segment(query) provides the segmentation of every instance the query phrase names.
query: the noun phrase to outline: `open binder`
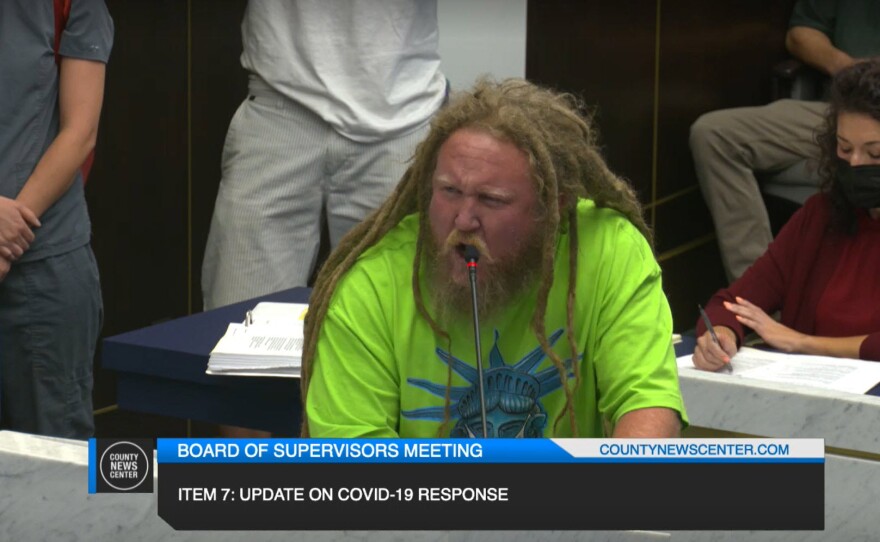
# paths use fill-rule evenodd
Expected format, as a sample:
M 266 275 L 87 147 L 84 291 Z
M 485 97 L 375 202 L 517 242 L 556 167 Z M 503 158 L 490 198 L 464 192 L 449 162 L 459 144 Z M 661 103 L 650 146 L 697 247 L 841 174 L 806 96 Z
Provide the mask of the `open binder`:
M 246 313 L 243 323 L 230 323 L 225 333 L 210 354 L 206 373 L 216 375 L 300 377 L 303 346 L 304 319 L 308 308 L 308 304 L 262 302 Z

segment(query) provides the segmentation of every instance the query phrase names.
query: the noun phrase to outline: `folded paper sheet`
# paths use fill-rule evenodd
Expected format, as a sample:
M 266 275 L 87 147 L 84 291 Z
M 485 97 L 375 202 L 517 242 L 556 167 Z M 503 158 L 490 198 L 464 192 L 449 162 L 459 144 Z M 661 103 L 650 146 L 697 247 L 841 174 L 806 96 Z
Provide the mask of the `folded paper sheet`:
M 880 363 L 853 359 L 783 353 L 744 347 L 731 359 L 732 372 L 719 371 L 721 375 L 805 386 L 863 394 L 873 388 L 880 380 Z M 691 354 L 677 358 L 679 372 L 696 371 Z

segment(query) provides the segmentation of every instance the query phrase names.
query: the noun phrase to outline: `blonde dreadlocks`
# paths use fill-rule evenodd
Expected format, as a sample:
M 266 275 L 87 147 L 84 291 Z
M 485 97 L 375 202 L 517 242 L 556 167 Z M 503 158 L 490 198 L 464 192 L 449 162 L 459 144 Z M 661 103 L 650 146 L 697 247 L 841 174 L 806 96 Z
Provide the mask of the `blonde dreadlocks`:
M 449 340 L 449 335 L 427 311 L 419 280 L 423 252 L 431 229 L 428 223 L 428 212 L 432 191 L 432 180 L 440 147 L 456 131 L 466 128 L 482 131 L 500 140 L 512 143 L 528 155 L 540 203 L 546 215 L 537 302 L 532 316 L 531 327 L 543 351 L 556 367 L 564 385 L 568 378 L 563 362 L 548 342 L 544 323 L 549 293 L 553 282 L 556 238 L 561 231 L 568 230 L 570 246 L 566 329 L 572 353 L 576 352 L 573 315 L 576 286 L 578 245 L 576 205 L 579 197 L 589 197 L 599 207 L 613 208 L 625 215 L 651 243 L 651 236 L 642 216 L 640 205 L 630 185 L 610 171 L 599 153 L 590 117 L 582 113 L 584 107 L 572 96 L 541 88 L 524 80 L 512 79 L 498 83 L 483 78 L 468 92 L 457 94 L 433 119 L 429 135 L 417 148 L 412 163 L 393 193 L 382 206 L 345 236 L 320 270 L 310 301 L 310 311 L 306 322 L 301 385 L 303 406 L 306 401 L 320 329 L 337 285 L 364 251 L 375 244 L 407 215 L 418 213 L 419 229 L 413 266 L 413 292 L 417 309 L 438 336 Z M 572 387 L 562 385 L 566 395 L 565 407 L 555 421 L 554 428 L 567 412 L 573 436 L 577 436 Z M 451 371 L 450 363 L 447 385 L 444 428 L 449 419 Z M 581 384 L 580 364 L 574 363 L 575 389 Z M 302 436 L 308 436 L 308 419 L 303 408 Z

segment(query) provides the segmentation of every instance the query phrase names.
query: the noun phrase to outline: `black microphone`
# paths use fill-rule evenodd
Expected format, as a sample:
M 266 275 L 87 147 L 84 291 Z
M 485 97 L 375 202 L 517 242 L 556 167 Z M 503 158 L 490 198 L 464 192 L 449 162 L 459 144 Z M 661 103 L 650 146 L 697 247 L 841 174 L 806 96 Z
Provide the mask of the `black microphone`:
M 488 438 L 486 411 L 484 389 L 484 374 L 482 361 L 478 311 L 477 294 L 477 263 L 479 259 L 480 253 L 478 249 L 472 245 L 464 245 L 464 258 L 467 264 L 471 293 L 476 355 L 477 366 L 479 381 L 479 393 L 483 438 Z

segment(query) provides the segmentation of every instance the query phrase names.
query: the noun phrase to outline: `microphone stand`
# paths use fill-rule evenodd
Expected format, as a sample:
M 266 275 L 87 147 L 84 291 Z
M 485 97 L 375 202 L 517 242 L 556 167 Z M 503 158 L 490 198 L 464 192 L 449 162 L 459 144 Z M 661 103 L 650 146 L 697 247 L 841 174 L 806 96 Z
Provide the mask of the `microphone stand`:
M 472 302 L 473 321 L 475 341 L 476 357 L 477 366 L 479 381 L 479 396 L 483 438 L 488 437 L 484 387 L 484 373 L 482 361 L 477 298 L 477 262 L 479 258 L 479 251 L 472 245 L 466 245 L 464 251 L 464 256 L 467 263 Z

